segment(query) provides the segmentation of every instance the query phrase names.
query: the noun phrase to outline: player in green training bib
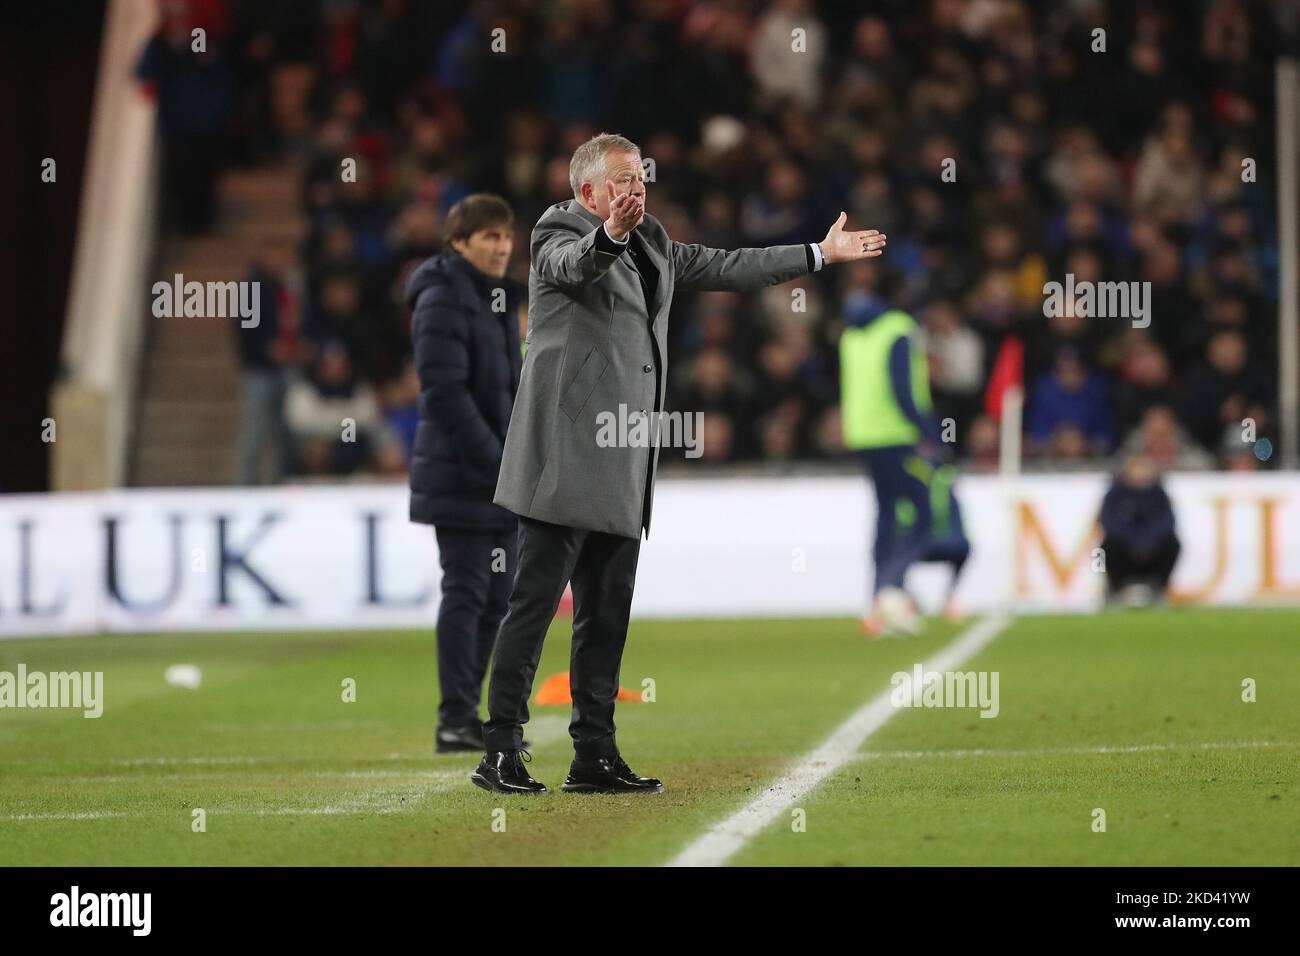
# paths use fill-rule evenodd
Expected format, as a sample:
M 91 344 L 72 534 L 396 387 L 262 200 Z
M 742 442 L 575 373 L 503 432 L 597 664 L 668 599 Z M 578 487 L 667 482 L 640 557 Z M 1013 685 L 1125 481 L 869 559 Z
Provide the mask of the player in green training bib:
M 923 625 L 914 601 L 905 590 L 905 574 L 913 564 L 923 561 L 944 561 L 954 568 L 947 603 L 950 616 L 958 577 L 970 551 L 953 486 L 956 470 L 944 461 L 943 446 L 931 403 L 927 360 L 916 321 L 903 310 L 885 308 L 878 299 L 865 299 L 850 303 L 846 316 L 847 327 L 840 340 L 841 399 L 844 445 L 861 459 L 874 486 L 878 508 L 873 556 L 875 580 L 863 628 L 869 633 L 919 633 Z

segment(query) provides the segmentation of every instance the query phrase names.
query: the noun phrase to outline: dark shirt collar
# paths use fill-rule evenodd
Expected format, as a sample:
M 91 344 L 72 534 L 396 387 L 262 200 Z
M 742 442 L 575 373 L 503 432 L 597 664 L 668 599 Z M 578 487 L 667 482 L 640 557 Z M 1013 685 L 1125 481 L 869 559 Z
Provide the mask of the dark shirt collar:
M 457 268 L 473 282 L 477 291 L 485 297 L 490 296 L 493 288 L 500 284 L 499 280 L 495 280 L 483 273 L 461 254 L 454 249 L 449 251 L 449 257 L 455 268 Z

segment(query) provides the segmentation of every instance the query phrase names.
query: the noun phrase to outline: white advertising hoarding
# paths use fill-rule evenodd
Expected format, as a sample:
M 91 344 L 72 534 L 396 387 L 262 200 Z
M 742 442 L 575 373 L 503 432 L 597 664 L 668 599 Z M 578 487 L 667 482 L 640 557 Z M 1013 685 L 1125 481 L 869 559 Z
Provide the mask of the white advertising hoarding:
M 408 522 L 406 489 L 392 485 L 256 489 L 144 490 L 0 497 L 0 635 L 231 629 L 430 627 L 436 616 L 440 577 L 433 529 Z M 653 529 L 641 552 L 632 614 L 638 618 L 855 615 L 861 612 L 868 588 L 874 499 L 864 478 L 662 479 L 657 486 Z M 1094 571 L 1095 520 L 1108 479 L 1104 475 L 1028 476 L 1010 485 L 993 476 L 962 477 L 957 487 L 973 549 L 957 598 L 967 612 L 1012 606 L 1022 611 L 1090 610 L 1099 604 L 1104 578 Z M 1300 603 L 1300 475 L 1258 474 L 1171 475 L 1167 480 L 1183 549 L 1174 577 L 1174 599 L 1215 604 Z M 933 610 L 948 572 L 938 565 L 915 568 L 908 584 Z

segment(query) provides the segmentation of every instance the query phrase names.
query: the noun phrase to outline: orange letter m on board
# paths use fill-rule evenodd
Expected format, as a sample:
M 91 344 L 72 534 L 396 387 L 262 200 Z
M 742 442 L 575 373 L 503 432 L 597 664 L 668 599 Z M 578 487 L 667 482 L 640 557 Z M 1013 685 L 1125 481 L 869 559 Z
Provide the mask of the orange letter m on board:
M 1044 558 L 1060 591 L 1064 592 L 1081 566 L 1087 566 L 1090 551 L 1100 541 L 1100 532 L 1095 523 L 1090 524 L 1072 553 L 1063 561 L 1052 546 L 1051 540 L 1031 504 L 1024 500 L 1016 504 L 1016 529 L 1014 555 L 1016 597 L 1028 597 L 1029 587 L 1027 568 L 1030 546 L 1036 543 Z

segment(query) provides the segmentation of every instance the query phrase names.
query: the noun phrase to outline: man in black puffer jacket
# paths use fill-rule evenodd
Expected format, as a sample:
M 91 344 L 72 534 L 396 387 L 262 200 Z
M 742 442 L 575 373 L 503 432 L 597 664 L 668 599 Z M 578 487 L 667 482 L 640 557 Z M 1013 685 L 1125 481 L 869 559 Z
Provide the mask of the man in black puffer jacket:
M 1107 602 L 1143 606 L 1164 600 L 1181 547 L 1175 526 L 1175 515 L 1155 462 L 1146 456 L 1134 455 L 1127 459 L 1104 497 L 1098 522 L 1103 532 L 1102 548 L 1107 578 Z
M 504 442 L 522 366 L 517 310 L 521 298 L 514 284 L 504 278 L 513 245 L 513 216 L 508 203 L 496 196 L 476 193 L 452 206 L 443 229 L 447 253 L 429 258 L 410 276 L 406 298 L 412 309 L 412 338 L 420 388 L 420 417 L 410 469 L 410 520 L 435 526 L 442 570 L 442 598 L 437 621 L 437 652 L 441 699 L 436 737 L 436 752 L 484 751 L 482 721 L 478 714 L 483 681 L 516 570 L 517 518 L 493 502 Z

